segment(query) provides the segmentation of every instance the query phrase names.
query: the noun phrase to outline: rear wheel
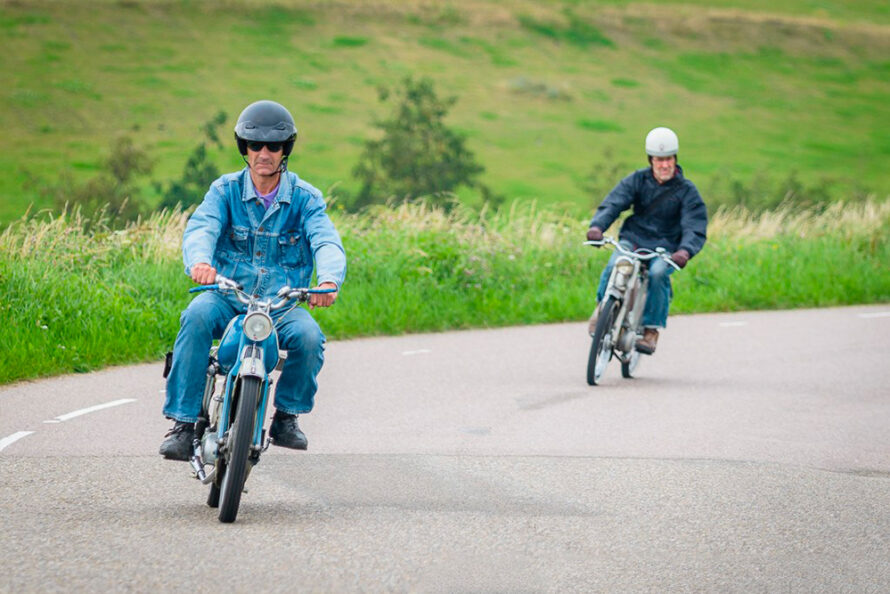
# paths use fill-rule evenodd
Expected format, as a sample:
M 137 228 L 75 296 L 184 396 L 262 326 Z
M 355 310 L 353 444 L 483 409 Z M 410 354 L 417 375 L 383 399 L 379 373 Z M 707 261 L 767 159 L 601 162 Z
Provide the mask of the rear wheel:
M 212 508 L 219 508 L 220 489 L 215 480 L 211 483 L 210 490 L 207 500 L 207 505 Z
M 214 471 L 214 477 L 210 484 L 210 491 L 207 500 L 207 505 L 212 508 L 217 508 L 219 504 L 219 498 L 220 488 L 219 490 L 220 478 L 224 470 L 223 460 L 216 460 Z M 215 429 L 206 428 L 202 440 L 202 452 L 203 454 L 203 449 L 206 445 L 207 432 L 215 434 L 216 433 Z
M 226 523 L 233 522 L 236 518 L 248 469 L 248 459 L 255 429 L 256 407 L 259 400 L 261 381 L 254 377 L 243 377 L 240 382 L 240 393 L 237 399 L 237 411 L 233 422 L 230 427 L 227 442 L 227 461 L 219 490 L 219 521 Z
M 632 378 L 635 370 L 639 362 L 641 354 L 634 348 L 630 353 L 627 362 L 622 362 L 622 376 L 625 378 Z
M 598 317 L 589 355 L 587 370 L 587 384 L 596 386 L 612 356 L 613 334 L 614 323 L 620 307 L 619 303 L 615 298 L 610 296 L 605 301 Z
M 221 454 L 217 453 L 216 457 L 214 475 L 212 482 L 210 484 L 210 489 L 207 500 L 207 505 L 212 508 L 219 508 L 220 486 L 226 470 L 225 459 Z M 213 432 L 216 433 L 215 427 Z M 219 446 L 214 445 L 215 448 Z

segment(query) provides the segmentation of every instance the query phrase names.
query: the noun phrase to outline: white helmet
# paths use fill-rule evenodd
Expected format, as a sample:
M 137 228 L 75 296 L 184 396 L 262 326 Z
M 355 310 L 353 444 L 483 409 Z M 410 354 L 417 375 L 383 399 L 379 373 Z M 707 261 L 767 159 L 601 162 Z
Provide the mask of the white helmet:
M 679 143 L 677 135 L 671 129 L 664 127 L 656 127 L 647 134 L 645 142 L 645 147 L 647 155 L 651 156 L 664 157 L 675 155 L 678 153 Z

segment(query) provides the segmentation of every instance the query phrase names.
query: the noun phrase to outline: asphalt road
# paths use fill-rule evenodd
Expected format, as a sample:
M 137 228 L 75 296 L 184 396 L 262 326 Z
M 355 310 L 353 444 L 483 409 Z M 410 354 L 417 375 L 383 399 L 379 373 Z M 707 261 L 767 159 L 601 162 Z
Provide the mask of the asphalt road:
M 160 363 L 19 384 L 0 389 L 0 592 L 96 591 L 465 592 L 890 592 L 890 304 L 881 306 L 672 317 L 655 356 L 642 360 L 636 379 L 624 380 L 615 362 L 599 387 L 587 387 L 584 377 L 589 339 L 582 323 L 330 342 L 314 413 L 300 418 L 311 444 L 306 454 L 272 448 L 252 472 L 236 524 L 222 525 L 204 504 L 207 489 L 191 477 L 186 464 L 162 460 L 156 451 L 169 424 L 160 414 L 163 386 Z

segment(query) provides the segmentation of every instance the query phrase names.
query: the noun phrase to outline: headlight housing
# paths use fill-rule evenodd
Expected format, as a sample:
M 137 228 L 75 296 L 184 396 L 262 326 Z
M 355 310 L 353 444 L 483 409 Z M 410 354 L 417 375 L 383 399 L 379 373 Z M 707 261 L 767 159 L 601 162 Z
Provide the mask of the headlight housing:
M 273 323 L 270 317 L 266 314 L 262 312 L 254 312 L 247 315 L 244 320 L 243 327 L 245 335 L 248 339 L 257 342 L 261 342 L 270 336 L 273 328 Z
M 633 271 L 634 265 L 630 260 L 626 259 L 620 259 L 615 265 L 619 272 L 624 275 L 630 275 Z

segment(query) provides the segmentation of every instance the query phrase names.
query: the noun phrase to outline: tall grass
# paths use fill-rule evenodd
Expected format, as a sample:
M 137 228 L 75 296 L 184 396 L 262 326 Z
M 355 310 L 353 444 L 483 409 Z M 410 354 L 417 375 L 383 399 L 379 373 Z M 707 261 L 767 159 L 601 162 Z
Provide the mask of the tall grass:
M 104 365 L 144 360 L 159 356 L 177 330 L 179 310 L 188 302 L 186 295 L 187 280 L 175 263 L 183 218 L 181 214 L 163 213 L 114 232 L 105 220 L 87 221 L 76 211 L 55 218 L 27 217 L 7 228 L 0 237 L 0 296 L 2 359 L 0 382 L 73 371 L 87 371 Z
M 709 226 L 710 240 L 701 256 L 681 274 L 674 276 L 677 295 L 672 310 L 678 312 L 724 311 L 829 306 L 890 301 L 890 203 L 868 200 L 851 204 L 835 203 L 824 209 L 797 209 L 787 206 L 771 211 L 754 214 L 740 208 L 717 211 Z
M 380 207 L 358 215 L 333 211 L 332 216 L 343 237 L 349 260 L 349 276 L 335 307 L 314 313 L 329 338 L 580 320 L 589 314 L 598 277 L 609 253 L 581 245 L 588 221 L 525 204 L 482 213 L 459 207 L 449 212 L 417 202 L 397 207 Z M 171 346 L 177 332 L 179 314 L 190 299 L 180 257 L 180 239 L 187 217 L 181 212 L 164 212 L 115 232 L 105 220 L 87 221 L 75 211 L 51 219 L 44 215 L 23 217 L 0 234 L 0 383 L 115 364 L 158 359 Z M 717 211 L 711 218 L 709 243 L 684 271 L 674 275 L 674 313 L 822 306 L 890 301 L 890 203 L 871 200 L 848 205 L 836 204 L 819 211 L 787 207 L 755 215 L 742 209 Z

